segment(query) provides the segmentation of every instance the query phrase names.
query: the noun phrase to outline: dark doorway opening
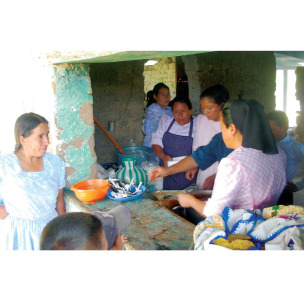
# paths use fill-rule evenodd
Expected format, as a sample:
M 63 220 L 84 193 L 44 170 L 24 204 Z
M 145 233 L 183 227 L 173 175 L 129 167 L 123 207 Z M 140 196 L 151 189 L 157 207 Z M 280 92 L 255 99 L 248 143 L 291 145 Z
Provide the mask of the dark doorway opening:
M 176 91 L 176 96 L 178 97 L 189 98 L 189 91 L 188 82 L 188 78 L 185 71 L 185 67 L 181 57 L 176 57 L 176 72 L 177 76 Z

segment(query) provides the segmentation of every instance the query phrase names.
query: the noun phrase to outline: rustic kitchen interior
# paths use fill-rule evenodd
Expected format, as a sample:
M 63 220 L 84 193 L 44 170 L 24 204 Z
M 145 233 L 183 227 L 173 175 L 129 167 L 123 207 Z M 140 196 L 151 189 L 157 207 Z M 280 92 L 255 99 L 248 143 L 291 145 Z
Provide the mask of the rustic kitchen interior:
M 108 199 L 92 205 L 84 204 L 78 200 L 69 188 L 77 182 L 98 177 L 98 165 L 108 168 L 117 165 L 117 148 L 94 121 L 94 117 L 107 129 L 120 147 L 141 146 L 144 136 L 141 128 L 145 114 L 146 94 L 157 82 L 164 82 L 169 86 L 171 99 L 178 95 L 189 97 L 193 105 L 193 115 L 200 114 L 199 96 L 204 89 L 214 84 L 220 83 L 229 89 L 231 99 L 254 99 L 263 104 L 266 113 L 276 108 L 276 69 L 295 69 L 296 77 L 296 93 L 300 113 L 304 113 L 304 68 L 298 63 L 304 60 L 304 52 L 246 51 L 183 51 L 139 52 L 82 53 L 56 53 L 48 55 L 54 70 L 53 90 L 55 95 L 56 151 L 66 163 L 67 186 L 65 194 L 66 204 L 69 210 L 91 211 L 96 209 L 109 210 L 118 204 Z M 193 225 L 170 211 L 168 204 L 149 199 L 125 202 L 130 209 L 133 217 L 132 223 L 126 231 L 131 237 L 126 249 L 173 250 L 187 250 L 192 242 Z M 147 64 L 150 60 L 157 61 L 154 65 Z M 174 192 L 169 198 L 174 200 Z

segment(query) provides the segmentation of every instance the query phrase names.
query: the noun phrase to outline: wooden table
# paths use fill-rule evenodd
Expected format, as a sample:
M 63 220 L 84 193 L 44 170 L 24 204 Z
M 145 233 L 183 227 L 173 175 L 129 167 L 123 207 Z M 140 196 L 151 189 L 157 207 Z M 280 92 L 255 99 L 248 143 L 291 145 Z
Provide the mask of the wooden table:
M 112 200 L 107 197 L 100 202 L 93 204 L 86 204 L 77 199 L 74 193 L 70 189 L 65 189 L 64 194 L 67 212 L 76 211 L 90 212 L 96 210 L 100 210 L 106 212 L 120 204 L 126 205 L 130 210 L 132 217 L 131 223 L 128 227 L 122 234 L 128 237 L 128 243 L 124 244 L 127 250 L 188 250 L 193 240 L 193 233 L 195 225 L 180 217 L 165 207 L 154 200 L 140 198 L 136 200 L 121 202 L 117 202 Z

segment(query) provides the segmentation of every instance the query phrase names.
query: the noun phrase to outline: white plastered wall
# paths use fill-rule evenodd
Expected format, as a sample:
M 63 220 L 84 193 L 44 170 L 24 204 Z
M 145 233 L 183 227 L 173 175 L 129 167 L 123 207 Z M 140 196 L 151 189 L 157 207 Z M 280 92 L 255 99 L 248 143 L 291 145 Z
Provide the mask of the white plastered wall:
M 34 51 L 28 52 L 24 51 L 21 53 L 15 53 L 11 52 L 7 53 L 7 59 L 2 61 L 2 68 L 6 71 L 1 74 L 2 94 L 0 114 L 0 150 L 2 154 L 13 151 L 15 146 L 14 129 L 16 119 L 22 114 L 28 112 L 33 112 L 44 116 L 49 122 L 51 134 L 51 144 L 47 150 L 54 153 L 55 149 L 56 138 L 54 132 L 55 128 L 54 119 L 54 95 L 52 87 L 52 83 L 53 69 L 43 54 Z

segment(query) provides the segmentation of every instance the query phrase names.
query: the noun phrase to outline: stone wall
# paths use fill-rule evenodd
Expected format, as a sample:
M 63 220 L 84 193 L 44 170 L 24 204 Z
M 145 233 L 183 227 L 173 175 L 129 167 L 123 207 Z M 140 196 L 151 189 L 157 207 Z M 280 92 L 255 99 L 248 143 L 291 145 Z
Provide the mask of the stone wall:
M 172 56 L 171 58 L 165 58 L 155 59 L 159 62 L 152 66 L 144 66 L 144 86 L 145 98 L 148 91 L 152 90 L 155 85 L 160 82 L 164 83 L 169 87 L 170 91 L 170 101 L 176 96 L 176 77 L 175 60 Z
M 115 130 L 110 132 L 115 141 L 122 147 L 131 146 L 132 142 L 141 147 L 143 141 L 142 124 L 144 113 L 144 78 L 143 76 L 145 60 L 141 61 L 135 61 L 111 63 L 93 64 L 90 65 L 90 75 L 92 84 L 93 98 L 93 112 L 98 121 L 108 130 L 108 121 L 115 121 Z M 117 162 L 116 152 L 116 148 L 100 128 L 96 124 L 95 129 L 95 150 L 99 164 Z
M 200 84 L 198 73 L 199 75 L 199 67 L 198 65 L 196 56 L 192 55 L 182 56 L 182 61 L 184 62 L 185 70 L 186 75 L 187 73 L 188 80 L 189 94 L 189 98 L 191 101 L 193 109 L 193 115 L 197 115 L 201 113 L 200 106 L 200 95 L 202 91 L 201 88 L 201 82 Z
M 237 99 L 240 93 L 244 99 L 255 99 L 264 105 L 265 111 L 266 113 L 274 109 L 275 109 L 275 92 L 276 70 L 276 64 L 273 52 L 267 51 L 227 51 L 223 52 L 212 52 L 195 55 L 198 66 L 198 79 L 200 83 L 201 91 L 214 84 L 222 84 L 229 90 L 231 99 Z

